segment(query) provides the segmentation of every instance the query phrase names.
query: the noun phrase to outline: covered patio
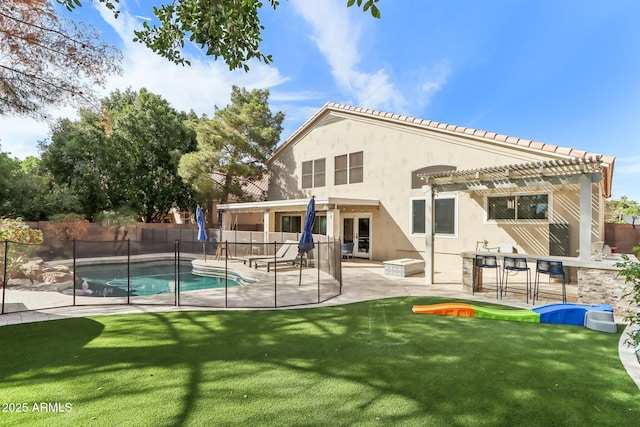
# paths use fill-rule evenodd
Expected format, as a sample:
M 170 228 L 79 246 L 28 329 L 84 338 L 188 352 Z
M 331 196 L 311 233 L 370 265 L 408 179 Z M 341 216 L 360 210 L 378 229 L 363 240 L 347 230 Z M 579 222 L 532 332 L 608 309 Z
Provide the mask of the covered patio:
M 579 192 L 579 206 L 575 216 L 579 219 L 578 246 L 574 256 L 554 256 L 548 253 L 535 253 L 517 254 L 529 261 L 534 272 L 537 259 L 561 261 L 564 266 L 573 270 L 572 276 L 577 279 L 577 298 L 579 302 L 592 303 L 609 303 L 615 306 L 625 305 L 620 300 L 622 290 L 625 286 L 622 279 L 617 278 L 617 269 L 614 264 L 622 259 L 615 255 L 594 260 L 592 246 L 594 239 L 594 226 L 603 223 L 603 214 L 598 218 L 593 215 L 594 209 L 593 184 L 600 184 L 600 190 L 605 197 L 610 196 L 611 182 L 613 171 L 613 164 L 601 156 L 532 162 L 475 169 L 426 173 L 419 175 L 425 184 L 422 188 L 426 196 L 426 224 L 433 224 L 434 200 L 437 194 L 443 192 L 456 192 L 489 194 L 513 190 L 521 193 L 547 191 L 552 193 L 554 189 L 563 186 L 575 186 Z M 492 254 L 500 260 L 508 254 L 477 248 L 461 253 L 463 266 L 462 279 L 464 289 L 471 292 L 473 280 L 473 260 L 476 254 Z M 428 226 L 425 235 L 425 282 L 433 285 L 435 268 L 434 249 L 434 232 Z
M 302 220 L 310 198 L 297 198 L 299 199 L 278 200 L 257 202 L 220 204 L 217 208 L 223 212 L 223 230 L 231 230 L 238 221 L 238 215 L 247 214 L 259 214 L 263 216 L 263 224 L 264 242 L 273 241 L 269 236 L 279 232 L 297 233 L 301 232 Z M 314 234 L 320 234 L 332 239 L 344 241 L 346 237 L 343 222 L 344 218 L 355 213 L 370 213 L 379 210 L 380 200 L 372 199 L 336 197 L 315 197 L 316 215 L 316 222 Z M 286 224 L 292 228 L 284 229 Z

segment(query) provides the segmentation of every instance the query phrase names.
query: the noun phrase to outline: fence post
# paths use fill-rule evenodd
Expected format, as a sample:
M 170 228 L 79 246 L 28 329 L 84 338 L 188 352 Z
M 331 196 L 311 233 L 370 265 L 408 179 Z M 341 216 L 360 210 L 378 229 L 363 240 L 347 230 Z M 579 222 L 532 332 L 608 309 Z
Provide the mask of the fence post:
M 225 247 L 228 249 L 225 249 L 225 308 L 229 307 L 228 306 L 228 300 L 227 302 L 228 296 L 228 255 L 229 251 L 228 248 L 229 248 L 227 239 L 226 241 L 225 239 Z
M 278 308 L 277 307 L 277 267 L 276 269 L 277 261 L 276 255 L 277 251 L 277 241 L 274 241 L 274 261 L 276 261 L 274 264 L 274 307 Z M 285 244 L 283 240 L 283 245 Z
M 73 267 L 73 281 L 72 292 L 73 290 L 72 299 L 72 305 L 75 306 L 76 304 L 76 279 L 77 281 L 76 272 L 76 241 L 74 238 L 72 241 L 72 245 Z
M 127 239 L 127 302 L 128 306 L 130 303 L 130 291 L 131 293 L 130 284 L 131 286 L 130 280 L 131 276 L 130 271 L 130 241 L 131 240 Z
M 316 267 L 318 270 L 318 303 L 320 303 L 320 260 L 323 258 L 320 256 L 320 252 L 322 252 L 322 243 L 319 238 L 318 241 L 318 255 L 317 253 L 316 257 L 318 260 Z M 328 246 L 327 249 L 329 249 Z
M 180 241 L 176 239 L 175 243 L 176 245 L 177 257 L 173 258 L 176 260 L 175 263 L 175 267 L 176 275 L 175 274 L 176 281 L 175 286 L 177 297 L 177 301 L 175 305 L 180 306 L 181 302 L 180 301 L 180 291 L 181 293 L 180 286 Z
M 7 260 L 8 244 L 8 240 L 5 239 L 4 244 L 4 251 L 3 272 L 3 282 L 2 303 L 2 307 L 1 314 L 5 314 L 5 294 L 7 277 Z
M 337 269 L 338 267 L 339 269 L 339 293 L 341 296 L 342 292 L 343 283 L 342 268 L 342 263 L 341 244 L 340 240 L 335 240 L 334 243 L 334 261 Z
M 178 306 L 177 295 L 177 263 L 179 262 L 178 257 L 178 241 L 174 239 L 174 306 Z

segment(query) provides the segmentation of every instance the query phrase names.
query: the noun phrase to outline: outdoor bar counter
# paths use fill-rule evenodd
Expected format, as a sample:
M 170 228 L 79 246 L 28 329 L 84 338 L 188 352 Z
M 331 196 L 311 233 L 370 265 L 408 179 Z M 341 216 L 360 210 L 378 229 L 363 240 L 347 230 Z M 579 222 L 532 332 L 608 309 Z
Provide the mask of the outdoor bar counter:
M 526 258 L 528 265 L 531 270 L 531 280 L 535 281 L 536 263 L 538 259 L 557 261 L 561 261 L 564 267 L 570 271 L 566 273 L 567 283 L 577 284 L 577 302 L 585 304 L 609 304 L 614 307 L 614 313 L 618 316 L 626 316 L 630 309 L 630 302 L 623 300 L 623 296 L 630 290 L 630 285 L 626 284 L 624 278 L 618 274 L 620 269 L 615 264 L 623 261 L 619 254 L 603 258 L 601 261 L 591 260 L 581 260 L 576 257 L 565 257 L 495 252 L 483 252 L 470 251 L 461 253 L 463 264 L 463 289 L 472 294 L 474 261 L 476 255 L 496 256 L 501 266 L 503 257 L 515 257 Z M 548 281 L 548 275 L 542 273 L 541 280 Z M 628 255 L 631 260 L 638 261 L 634 255 Z

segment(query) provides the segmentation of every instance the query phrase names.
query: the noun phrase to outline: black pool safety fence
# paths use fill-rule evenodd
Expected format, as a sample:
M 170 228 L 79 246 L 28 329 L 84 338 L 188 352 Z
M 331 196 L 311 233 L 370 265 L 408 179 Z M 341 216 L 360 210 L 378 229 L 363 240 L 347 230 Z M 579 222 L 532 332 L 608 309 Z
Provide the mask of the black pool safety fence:
M 315 246 L 310 252 L 299 254 L 297 234 L 277 234 L 281 241 L 263 241 L 273 236 L 255 232 L 236 232 L 222 235 L 206 241 L 95 241 L 77 240 L 45 245 L 22 244 L 8 241 L 0 242 L 0 261 L 2 268 L 2 293 L 1 314 L 74 306 L 109 305 L 158 305 L 221 308 L 272 308 L 319 304 L 340 295 L 342 291 L 342 279 L 340 242 L 322 235 L 314 235 Z

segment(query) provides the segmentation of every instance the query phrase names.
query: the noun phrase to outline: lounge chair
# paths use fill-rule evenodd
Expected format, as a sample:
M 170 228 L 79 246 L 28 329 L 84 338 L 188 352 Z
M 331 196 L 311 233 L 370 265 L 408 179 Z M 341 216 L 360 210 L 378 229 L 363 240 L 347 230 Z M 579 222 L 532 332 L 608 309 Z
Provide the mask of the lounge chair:
M 285 245 L 288 249 L 282 257 L 278 258 L 271 257 L 270 259 L 257 260 L 254 264 L 256 269 L 258 266 L 258 262 L 263 263 L 267 266 L 267 272 L 269 272 L 272 265 L 275 265 L 281 263 L 289 263 L 293 266 L 300 257 L 298 251 L 297 241 L 293 243 L 295 244 Z
M 291 246 L 297 244 L 297 241 L 287 240 L 278 250 L 275 255 L 255 255 L 245 256 L 243 259 L 243 263 L 245 264 L 249 261 L 249 267 L 251 267 L 252 260 L 254 262 L 254 266 L 256 261 L 261 260 L 268 260 L 279 259 L 283 257 Z

